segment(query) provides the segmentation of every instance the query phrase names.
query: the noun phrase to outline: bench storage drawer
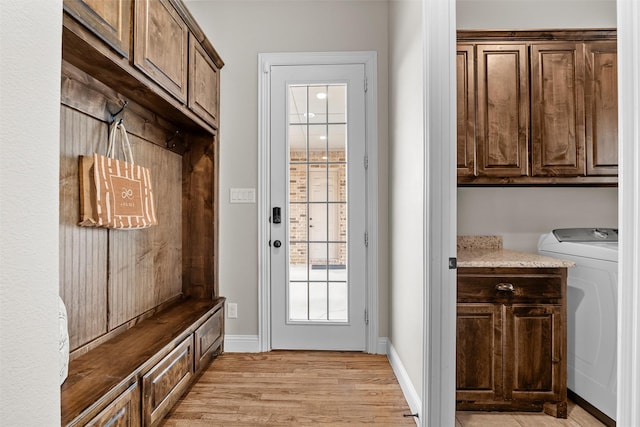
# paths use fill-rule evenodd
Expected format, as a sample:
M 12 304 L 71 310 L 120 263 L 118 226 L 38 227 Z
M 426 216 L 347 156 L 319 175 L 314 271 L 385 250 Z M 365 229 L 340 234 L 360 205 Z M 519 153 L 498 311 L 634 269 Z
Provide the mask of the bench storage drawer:
M 194 373 L 193 364 L 193 336 L 190 335 L 142 377 L 143 405 L 142 404 L 143 426 L 152 426 L 157 424 L 177 401 L 190 384 Z
M 195 372 L 199 372 L 203 367 L 207 365 L 208 360 L 219 347 L 221 352 L 220 341 L 223 335 L 223 314 L 224 310 L 219 309 L 196 330 L 194 334 L 195 342 Z

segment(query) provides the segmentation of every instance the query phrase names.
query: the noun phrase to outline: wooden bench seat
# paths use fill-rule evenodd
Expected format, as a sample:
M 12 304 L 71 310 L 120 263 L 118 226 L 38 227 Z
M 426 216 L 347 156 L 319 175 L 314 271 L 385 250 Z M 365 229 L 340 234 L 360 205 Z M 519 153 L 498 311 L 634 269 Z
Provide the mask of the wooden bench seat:
M 95 417 L 121 395 L 137 384 L 137 388 L 142 388 L 141 380 L 145 374 L 187 340 L 191 339 L 190 357 L 192 361 L 189 368 L 191 373 L 198 372 L 200 362 L 210 353 L 222 352 L 223 328 L 223 311 L 224 297 L 211 300 L 191 299 L 181 300 L 172 306 L 139 323 L 122 333 L 73 360 L 69 364 L 69 374 L 61 389 L 61 405 L 62 425 L 84 425 Z M 199 349 L 198 338 L 208 347 L 194 352 L 193 347 Z M 216 329 L 211 332 L 197 330 L 203 326 Z M 138 389 L 136 399 L 140 400 Z

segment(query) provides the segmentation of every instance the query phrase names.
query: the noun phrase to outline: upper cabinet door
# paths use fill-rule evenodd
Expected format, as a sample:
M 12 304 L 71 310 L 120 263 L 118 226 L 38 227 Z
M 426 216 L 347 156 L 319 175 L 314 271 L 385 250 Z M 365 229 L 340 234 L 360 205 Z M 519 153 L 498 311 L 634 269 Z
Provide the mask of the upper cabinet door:
M 618 131 L 617 66 L 617 47 L 616 42 L 606 41 L 608 42 L 586 42 L 585 47 L 586 69 L 585 100 L 587 163 L 587 175 L 618 175 Z
M 124 57 L 128 59 L 131 46 L 131 0 L 64 0 L 64 10 L 93 31 L 98 36 Z
M 533 176 L 580 176 L 585 174 L 584 89 L 584 52 L 582 43 L 549 43 L 547 44 L 532 44 L 531 49 L 532 159 Z
M 527 48 L 525 44 L 508 44 L 477 44 L 477 151 L 478 175 L 503 177 L 524 176 L 528 175 L 528 127 L 529 119 L 528 96 L 528 65 Z
M 187 90 L 188 27 L 175 10 L 168 0 L 136 0 L 135 7 L 134 64 L 183 103 L 187 101 Z
M 456 61 L 457 77 L 457 176 L 476 176 L 475 165 L 475 73 L 474 46 L 470 44 L 458 44 L 457 49 Z
M 218 126 L 219 90 L 219 72 L 217 67 L 201 45 L 192 34 L 190 35 L 189 42 L 189 108 L 216 127 Z

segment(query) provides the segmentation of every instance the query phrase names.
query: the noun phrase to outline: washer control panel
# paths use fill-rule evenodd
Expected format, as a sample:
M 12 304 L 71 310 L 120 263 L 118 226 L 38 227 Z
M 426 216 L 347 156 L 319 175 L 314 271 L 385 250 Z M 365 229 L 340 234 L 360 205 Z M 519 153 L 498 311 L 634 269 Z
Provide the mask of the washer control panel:
M 552 232 L 559 242 L 618 242 L 618 229 L 610 228 L 567 228 L 565 229 L 556 229 Z

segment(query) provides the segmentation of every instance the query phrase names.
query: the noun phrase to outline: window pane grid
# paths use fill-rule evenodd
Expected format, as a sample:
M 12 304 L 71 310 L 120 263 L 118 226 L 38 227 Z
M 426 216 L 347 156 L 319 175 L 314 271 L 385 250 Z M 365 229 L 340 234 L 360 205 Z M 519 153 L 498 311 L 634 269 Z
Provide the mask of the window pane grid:
M 346 84 L 332 85 L 289 85 L 289 178 L 290 212 L 289 237 L 290 249 L 289 256 L 290 282 L 289 289 L 289 320 L 313 322 L 348 322 L 347 244 L 346 143 L 347 118 L 346 113 Z

